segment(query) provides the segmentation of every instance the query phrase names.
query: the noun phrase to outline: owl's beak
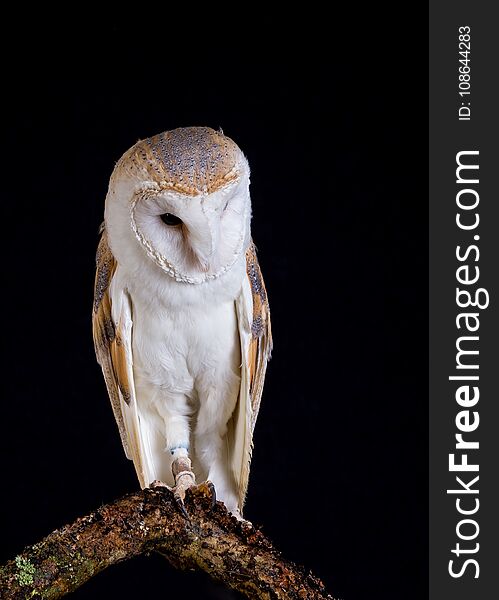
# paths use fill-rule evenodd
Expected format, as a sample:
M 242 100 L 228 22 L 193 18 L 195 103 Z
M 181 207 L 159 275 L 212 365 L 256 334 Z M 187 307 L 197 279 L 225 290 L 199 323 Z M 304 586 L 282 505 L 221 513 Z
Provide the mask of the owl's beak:
M 217 252 L 219 235 L 218 231 L 213 231 L 193 232 L 189 231 L 188 236 L 189 244 L 198 263 L 202 271 L 206 273 L 213 269 L 215 267 L 214 263 Z
M 209 257 L 205 257 L 201 256 L 197 253 L 196 252 L 196 257 L 202 272 L 208 272 L 210 269 L 211 264 L 210 263 Z

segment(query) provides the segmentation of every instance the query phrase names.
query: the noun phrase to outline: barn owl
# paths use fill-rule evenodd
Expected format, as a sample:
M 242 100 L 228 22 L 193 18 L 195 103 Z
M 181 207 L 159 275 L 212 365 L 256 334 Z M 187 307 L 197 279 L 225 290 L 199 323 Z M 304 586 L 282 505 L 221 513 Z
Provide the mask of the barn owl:
M 93 331 L 96 355 L 102 369 L 126 455 L 132 460 L 142 488 L 161 482 L 172 488 L 181 509 L 186 490 L 197 483 L 209 480 L 230 512 L 241 518 L 248 483 L 253 432 L 260 404 L 266 368 L 272 346 L 271 324 L 266 290 L 250 233 L 251 206 L 249 188 L 249 167 L 245 156 L 230 138 L 207 127 L 177 128 L 138 142 L 120 158 L 111 176 L 105 206 L 105 216 L 98 250 L 93 311 Z

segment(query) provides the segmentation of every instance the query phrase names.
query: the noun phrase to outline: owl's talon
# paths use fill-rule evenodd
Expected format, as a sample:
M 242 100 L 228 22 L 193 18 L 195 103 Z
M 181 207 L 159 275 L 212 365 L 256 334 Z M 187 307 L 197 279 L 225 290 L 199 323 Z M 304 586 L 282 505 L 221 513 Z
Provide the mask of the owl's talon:
M 216 491 L 214 484 L 210 481 L 205 481 L 206 485 L 211 495 L 211 509 L 212 511 L 215 507 L 217 502 Z
M 183 500 L 186 491 L 181 489 L 183 488 L 172 487 L 159 480 L 154 480 L 149 486 L 151 489 L 166 488 L 172 492 L 174 496 L 174 500 L 179 510 L 186 519 L 189 519 L 189 516 L 185 508 Z
M 169 486 L 160 480 L 157 480 L 157 479 L 152 482 L 151 482 L 149 487 L 153 489 L 163 487 L 169 488 Z
M 174 499 L 177 506 L 177 507 L 185 519 L 189 520 L 189 516 L 185 507 L 183 499 L 175 490 L 174 495 Z

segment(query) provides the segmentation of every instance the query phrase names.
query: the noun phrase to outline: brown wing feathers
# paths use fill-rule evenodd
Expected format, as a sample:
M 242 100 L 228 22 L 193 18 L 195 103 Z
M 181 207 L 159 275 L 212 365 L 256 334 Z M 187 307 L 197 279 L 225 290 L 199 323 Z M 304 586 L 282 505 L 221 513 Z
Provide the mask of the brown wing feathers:
M 113 409 L 114 415 L 118 425 L 122 441 L 127 457 L 131 459 L 121 408 L 120 390 L 124 401 L 129 402 L 130 396 L 126 371 L 126 361 L 120 333 L 112 320 L 109 287 L 116 268 L 116 262 L 107 243 L 107 235 L 104 230 L 99 244 L 96 259 L 96 273 L 94 293 L 93 318 L 93 334 L 96 356 L 101 366 Z
M 252 406 L 252 429 L 254 427 L 257 416 L 263 388 L 267 362 L 270 357 L 272 346 L 272 336 L 269 305 L 265 286 L 257 258 L 254 244 L 252 243 L 246 252 L 247 272 L 251 287 L 253 303 L 253 313 L 251 329 L 252 336 L 249 351 L 250 395 Z

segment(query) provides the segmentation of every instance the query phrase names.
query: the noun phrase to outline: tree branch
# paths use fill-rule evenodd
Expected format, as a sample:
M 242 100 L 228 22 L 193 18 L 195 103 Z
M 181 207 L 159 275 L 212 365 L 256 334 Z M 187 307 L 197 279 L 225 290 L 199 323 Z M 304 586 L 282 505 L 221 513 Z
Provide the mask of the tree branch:
M 75 590 L 99 572 L 116 563 L 152 551 L 161 552 L 174 567 L 181 569 L 197 568 L 208 573 L 215 579 L 253 599 L 303 599 L 310 600 L 333 599 L 327 593 L 321 581 L 303 569 L 284 559 L 263 534 L 251 525 L 237 521 L 219 501 L 212 510 L 210 491 L 205 484 L 187 492 L 185 505 L 190 517 L 187 521 L 176 506 L 171 492 L 165 488 L 147 489 L 124 497 L 52 533 L 35 545 L 27 547 L 21 554 L 0 568 L 0 582 L 1 598 L 7 600 L 34 598 L 57 599 Z

